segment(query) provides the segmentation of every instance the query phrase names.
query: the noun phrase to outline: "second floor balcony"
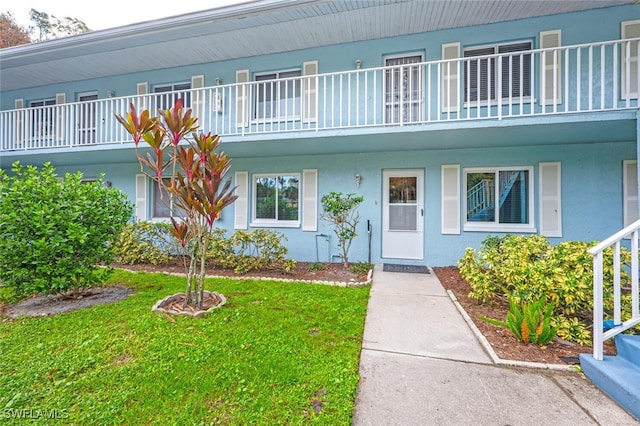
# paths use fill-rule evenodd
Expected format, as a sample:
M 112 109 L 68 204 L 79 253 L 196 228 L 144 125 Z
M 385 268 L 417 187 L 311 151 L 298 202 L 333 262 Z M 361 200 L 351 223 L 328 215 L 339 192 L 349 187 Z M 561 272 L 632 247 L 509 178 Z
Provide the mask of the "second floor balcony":
M 237 83 L 203 87 L 192 85 L 137 95 L 97 99 L 97 95 L 85 97 L 80 103 L 57 103 L 56 99 L 34 102 L 21 108 L 0 112 L 0 151 L 13 151 L 131 143 L 131 138 L 117 122 L 115 114 L 125 115 L 130 105 L 155 112 L 172 106 L 181 97 L 186 107 L 191 108 L 203 131 L 235 137 L 293 132 L 322 132 L 331 130 L 385 127 L 425 126 L 435 123 L 452 123 L 475 120 L 498 120 L 514 118 L 636 109 L 640 82 L 638 63 L 639 38 L 535 50 L 525 43 L 494 53 L 488 53 L 482 49 L 462 53 L 451 59 L 424 62 L 419 56 L 401 58 L 388 62 L 386 66 L 361 69 L 357 61 L 354 70 L 319 74 L 317 62 L 306 62 L 302 70 L 255 77 L 252 81 L 248 71 L 237 71 Z

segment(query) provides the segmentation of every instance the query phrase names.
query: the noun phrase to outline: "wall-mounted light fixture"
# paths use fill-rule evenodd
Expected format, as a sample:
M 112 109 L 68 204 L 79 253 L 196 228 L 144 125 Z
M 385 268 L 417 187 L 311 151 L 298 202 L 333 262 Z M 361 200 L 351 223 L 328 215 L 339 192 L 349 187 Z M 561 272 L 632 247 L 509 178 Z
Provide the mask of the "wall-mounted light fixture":
M 355 176 L 355 180 L 356 186 L 357 187 L 359 188 L 361 181 L 361 176 L 360 174 L 356 174 Z
M 113 90 L 109 90 L 107 93 L 108 97 L 110 98 L 114 98 L 115 96 L 115 91 Z
M 355 62 L 355 68 L 357 69 L 361 69 L 362 61 L 360 59 L 356 59 Z
M 218 86 L 222 84 L 222 78 L 218 77 L 215 78 L 216 85 L 218 85 Z

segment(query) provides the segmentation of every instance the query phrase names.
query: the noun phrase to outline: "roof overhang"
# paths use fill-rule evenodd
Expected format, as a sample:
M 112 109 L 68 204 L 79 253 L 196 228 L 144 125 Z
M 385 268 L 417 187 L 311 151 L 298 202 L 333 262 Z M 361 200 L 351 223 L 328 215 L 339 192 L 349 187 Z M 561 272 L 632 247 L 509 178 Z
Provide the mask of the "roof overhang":
M 635 3 L 634 0 L 593 0 L 571 1 L 545 0 L 528 1 L 514 0 L 462 0 L 456 1 L 426 0 L 259 0 L 249 2 L 47 41 L 8 48 L 0 50 L 0 91 L 5 91 L 173 67 L 177 64 L 188 65 L 214 62 L 336 44 L 389 37 L 563 13 Z

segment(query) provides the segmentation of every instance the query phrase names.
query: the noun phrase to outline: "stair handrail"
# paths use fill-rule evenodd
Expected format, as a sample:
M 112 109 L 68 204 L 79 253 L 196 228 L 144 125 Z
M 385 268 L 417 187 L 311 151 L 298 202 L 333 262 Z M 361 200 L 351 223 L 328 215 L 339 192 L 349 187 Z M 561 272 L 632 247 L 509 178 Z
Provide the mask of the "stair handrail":
M 474 214 L 481 210 L 485 209 L 488 207 L 486 199 L 485 189 L 486 183 L 484 179 L 482 179 L 472 187 L 467 190 L 467 214 Z
M 638 262 L 640 230 L 640 219 L 614 234 L 586 251 L 593 256 L 593 290 L 594 294 L 593 313 L 593 358 L 600 361 L 604 359 L 603 345 L 605 340 L 609 339 L 640 323 L 640 307 L 639 303 L 640 297 L 638 281 L 639 277 Z M 631 284 L 632 306 L 631 317 L 625 321 L 621 322 L 621 274 L 622 270 L 621 255 L 621 242 L 630 237 L 631 255 Z M 613 247 L 613 295 L 614 299 L 613 320 L 613 327 L 605 331 L 604 327 L 603 272 L 603 253 L 608 247 Z

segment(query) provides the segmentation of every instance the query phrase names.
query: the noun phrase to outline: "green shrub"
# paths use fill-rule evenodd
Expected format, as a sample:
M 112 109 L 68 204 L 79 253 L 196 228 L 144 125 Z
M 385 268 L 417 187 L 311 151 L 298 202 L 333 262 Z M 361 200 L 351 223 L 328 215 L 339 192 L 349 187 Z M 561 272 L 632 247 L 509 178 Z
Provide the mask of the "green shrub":
M 214 228 L 211 235 L 210 243 L 208 249 L 208 259 L 214 266 L 226 269 L 233 269 L 236 265 L 235 255 L 231 241 L 226 236 L 227 230 L 222 228 Z
M 510 302 L 510 309 L 506 317 L 506 321 L 501 321 L 485 317 L 480 317 L 481 319 L 493 324 L 507 328 L 512 331 L 515 337 L 522 342 L 527 343 L 532 343 L 540 345 L 545 345 L 552 341 L 556 335 L 556 330 L 551 321 L 554 309 L 553 302 L 548 304 L 542 299 L 528 303 L 524 303 L 520 304 L 512 299 Z
M 590 344 L 590 335 L 589 328 L 592 322 L 593 302 L 593 259 L 586 250 L 596 244 L 577 241 L 568 241 L 551 246 L 545 238 L 537 235 L 525 236 L 506 235 L 502 237 L 489 237 L 483 241 L 480 251 L 468 248 L 458 263 L 461 275 L 468 281 L 472 289 L 469 296 L 486 304 L 496 298 L 514 301 L 518 304 L 544 299 L 552 301 L 555 307 L 551 323 L 557 330 L 557 335 L 562 338 L 584 344 Z M 605 285 L 604 290 L 605 312 L 611 314 L 613 307 L 612 289 L 613 275 L 613 262 L 612 249 L 607 249 L 604 254 L 603 268 Z M 621 248 L 621 258 L 623 262 L 630 262 L 630 254 L 627 249 Z M 630 301 L 629 295 L 623 295 L 622 304 L 629 307 Z M 628 275 L 623 272 L 620 277 L 623 285 L 629 281 Z
M 36 166 L 23 166 L 17 162 L 13 164 L 11 176 L 0 170 L 0 282 L 12 288 L 18 297 L 39 293 L 56 293 L 72 289 L 77 294 L 79 289 L 103 282 L 108 271 L 98 265 L 111 263 L 113 256 L 113 240 L 117 237 L 132 215 L 133 207 L 120 190 L 105 187 L 102 176 L 92 182 L 83 182 L 81 173 L 66 174 L 62 180 L 56 175 L 54 167 L 49 163 L 44 164 L 40 171 Z
M 307 270 L 307 271 L 311 272 L 325 270 L 326 268 L 325 264 L 321 262 L 315 262 L 308 265 Z
M 368 273 L 373 267 L 372 263 L 366 262 L 360 262 L 350 265 L 350 270 L 351 272 L 361 276 L 366 276 Z
M 178 254 L 178 246 L 177 241 L 170 232 L 170 224 L 161 222 L 157 222 L 139 221 L 134 223 L 128 224 L 121 233 L 115 246 L 115 260 L 123 264 L 136 264 L 143 263 L 157 265 L 166 264 L 170 259 L 172 254 Z
M 208 253 L 211 262 L 216 266 L 227 269 L 233 269 L 239 275 L 253 270 L 270 269 L 280 269 L 287 273 L 295 268 L 296 262 L 292 259 L 285 259 L 288 249 L 281 243 L 287 239 L 283 234 L 266 229 L 259 229 L 251 231 L 236 230 L 229 239 L 225 238 L 226 231 L 219 229 L 214 232 Z

